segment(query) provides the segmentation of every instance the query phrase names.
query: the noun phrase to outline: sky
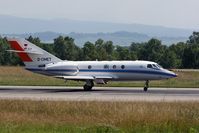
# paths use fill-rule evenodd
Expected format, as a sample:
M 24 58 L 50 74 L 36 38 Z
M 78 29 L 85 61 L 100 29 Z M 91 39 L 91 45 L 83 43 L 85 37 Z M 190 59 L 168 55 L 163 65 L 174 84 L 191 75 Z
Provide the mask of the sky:
M 127 24 L 135 23 L 151 25 L 158 25 L 162 26 L 171 27 L 191 29 L 199 29 L 199 0 L 0 0 L 0 15 L 8 15 L 27 18 L 52 19 L 69 19 L 73 20 L 96 21 L 104 22 L 125 23 L 129 23 Z

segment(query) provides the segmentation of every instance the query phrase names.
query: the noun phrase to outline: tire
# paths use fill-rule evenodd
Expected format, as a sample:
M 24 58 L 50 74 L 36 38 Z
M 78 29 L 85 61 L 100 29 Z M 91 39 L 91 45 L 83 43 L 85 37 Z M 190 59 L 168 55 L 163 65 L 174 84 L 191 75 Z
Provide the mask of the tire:
M 148 89 L 147 87 L 144 87 L 144 88 L 145 93 Z
M 84 91 L 91 91 L 92 90 L 92 86 L 84 85 Z

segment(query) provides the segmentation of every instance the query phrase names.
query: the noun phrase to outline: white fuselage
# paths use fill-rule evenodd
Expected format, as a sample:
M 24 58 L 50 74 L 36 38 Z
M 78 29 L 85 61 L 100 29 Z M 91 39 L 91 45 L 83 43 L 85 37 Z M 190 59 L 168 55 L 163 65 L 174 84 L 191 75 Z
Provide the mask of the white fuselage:
M 58 76 L 84 76 L 103 77 L 112 77 L 111 81 L 112 80 L 123 81 L 127 81 L 134 80 L 132 81 L 147 80 L 157 80 L 166 79 L 174 77 L 176 77 L 176 74 L 172 72 L 162 68 L 157 63 L 148 61 L 63 61 L 61 62 L 55 63 L 51 63 L 44 66 L 42 66 L 35 68 L 27 68 L 28 70 L 47 75 Z
M 113 80 L 118 81 L 146 81 L 144 91 L 147 91 L 149 85 L 149 80 L 158 80 L 171 78 L 177 76 L 176 74 L 163 68 L 154 62 L 146 61 L 64 61 L 58 58 L 44 50 L 32 43 L 26 40 L 22 39 L 17 39 L 8 39 L 8 41 L 13 50 L 9 51 L 17 53 L 25 65 L 27 70 L 46 75 L 54 76 L 56 78 L 60 78 L 66 80 L 71 80 L 86 81 L 84 88 L 85 91 L 90 91 L 94 85 L 94 82 L 98 84 L 105 84 L 109 81 Z

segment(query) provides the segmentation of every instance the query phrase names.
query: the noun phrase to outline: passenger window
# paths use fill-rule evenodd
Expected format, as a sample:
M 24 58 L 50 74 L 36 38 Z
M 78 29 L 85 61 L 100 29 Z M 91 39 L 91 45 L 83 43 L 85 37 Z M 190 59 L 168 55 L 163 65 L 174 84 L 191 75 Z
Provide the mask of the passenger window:
M 148 63 L 147 68 L 153 68 L 151 64 L 149 64 Z
M 106 63 L 106 65 L 104 65 L 104 69 L 109 69 L 109 67 Z
M 89 64 L 88 69 L 91 69 L 93 67 L 90 65 Z
M 116 69 L 116 65 L 113 65 L 113 69 Z
M 126 67 L 123 65 L 120 67 L 123 69 Z

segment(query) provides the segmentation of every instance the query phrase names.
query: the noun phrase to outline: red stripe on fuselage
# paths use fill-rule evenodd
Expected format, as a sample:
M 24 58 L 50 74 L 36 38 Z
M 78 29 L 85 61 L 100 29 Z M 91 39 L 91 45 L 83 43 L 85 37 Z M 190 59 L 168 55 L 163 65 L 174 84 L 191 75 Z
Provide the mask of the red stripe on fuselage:
M 9 41 L 10 44 L 12 49 L 19 51 L 23 51 L 25 50 L 21 47 L 17 41 Z M 27 53 L 17 53 L 19 57 L 20 57 L 22 61 L 27 62 L 32 62 L 32 60 L 28 55 Z

